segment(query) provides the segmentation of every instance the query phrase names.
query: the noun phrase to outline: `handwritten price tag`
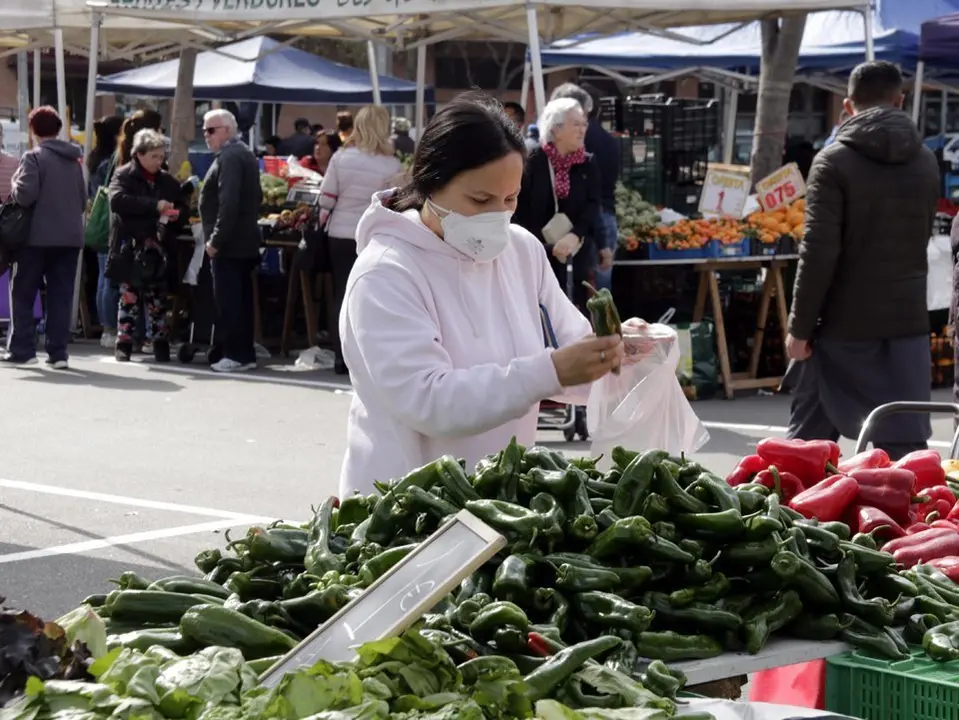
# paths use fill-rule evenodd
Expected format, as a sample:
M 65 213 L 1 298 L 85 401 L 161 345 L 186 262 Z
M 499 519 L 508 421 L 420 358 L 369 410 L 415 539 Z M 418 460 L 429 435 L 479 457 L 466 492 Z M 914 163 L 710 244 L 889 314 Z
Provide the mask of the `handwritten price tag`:
M 806 187 L 801 174 L 796 163 L 789 163 L 765 178 L 756 183 L 756 190 L 757 198 L 764 211 L 770 212 L 789 205 L 806 194 Z
M 700 197 L 699 210 L 700 214 L 741 218 L 748 194 L 748 179 L 744 174 L 708 169 Z

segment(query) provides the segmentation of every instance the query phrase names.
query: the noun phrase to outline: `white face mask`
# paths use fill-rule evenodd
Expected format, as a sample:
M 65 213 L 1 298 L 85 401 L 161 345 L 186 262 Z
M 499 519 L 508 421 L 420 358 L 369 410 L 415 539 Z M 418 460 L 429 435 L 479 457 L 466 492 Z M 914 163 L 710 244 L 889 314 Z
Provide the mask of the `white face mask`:
M 430 206 L 440 217 L 446 243 L 463 254 L 478 262 L 490 262 L 503 252 L 510 240 L 509 229 L 512 213 L 508 211 L 495 211 L 466 216 L 454 212 L 441 207 L 429 200 Z

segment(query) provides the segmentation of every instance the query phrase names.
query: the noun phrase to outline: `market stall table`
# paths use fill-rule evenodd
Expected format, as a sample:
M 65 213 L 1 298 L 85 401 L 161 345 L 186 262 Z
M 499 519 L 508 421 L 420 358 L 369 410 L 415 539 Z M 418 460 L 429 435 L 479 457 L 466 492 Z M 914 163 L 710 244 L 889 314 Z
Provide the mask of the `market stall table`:
M 707 298 L 715 321 L 716 343 L 722 381 L 727 399 L 732 399 L 737 390 L 742 390 L 779 387 L 781 377 L 757 378 L 771 302 L 775 298 L 778 317 L 781 329 L 788 327 L 788 311 L 782 270 L 791 262 L 799 258 L 796 254 L 765 256 L 746 256 L 719 258 L 694 258 L 617 260 L 614 265 L 622 267 L 677 266 L 693 266 L 699 276 L 697 295 L 693 313 L 693 322 L 701 321 L 705 313 Z M 719 272 L 766 269 L 748 370 L 744 373 L 732 373 L 718 281 Z

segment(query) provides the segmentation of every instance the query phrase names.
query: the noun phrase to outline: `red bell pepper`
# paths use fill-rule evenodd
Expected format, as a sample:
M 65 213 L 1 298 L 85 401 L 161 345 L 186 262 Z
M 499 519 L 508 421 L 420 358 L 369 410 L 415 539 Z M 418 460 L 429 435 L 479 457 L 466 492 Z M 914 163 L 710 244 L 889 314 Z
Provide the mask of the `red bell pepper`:
M 854 510 L 854 517 L 856 522 L 857 532 L 873 535 L 884 540 L 901 537 L 906 534 L 904 529 L 886 513 L 879 509 L 868 506 L 856 506 Z
M 813 441 L 791 440 L 776 438 L 767 438 L 757 443 L 757 453 L 770 465 L 774 466 L 781 472 L 790 472 L 800 480 L 805 488 L 809 488 L 824 479 L 832 457 L 836 451 L 828 441 Z
M 788 504 L 792 499 L 804 491 L 804 487 L 801 481 L 792 473 L 778 470 L 775 466 L 771 466 L 767 469 L 762 471 L 755 477 L 754 481 L 776 491 L 782 501 Z
M 727 483 L 732 486 L 736 486 L 750 482 L 755 475 L 767 469 L 770 464 L 758 455 L 749 455 L 742 458 L 734 469 L 726 479 Z
M 874 507 L 883 511 L 902 526 L 910 524 L 910 515 L 915 477 L 910 470 L 891 468 L 855 470 L 849 474 L 858 483 L 859 491 L 856 500 L 856 504 Z
M 909 535 L 891 540 L 882 547 L 884 551 L 892 553 L 899 549 L 912 546 L 930 540 L 956 534 L 959 530 L 954 525 L 952 529 L 942 528 L 932 528 L 913 535 Z
M 862 452 L 844 461 L 838 465 L 839 473 L 848 474 L 855 470 L 866 469 L 873 469 L 889 467 L 891 463 L 889 456 L 883 449 L 875 449 Z
M 959 525 L 956 524 L 956 522 L 945 519 L 940 519 L 930 523 L 930 527 L 934 528 L 938 528 L 953 529 L 959 530 Z
M 827 522 L 839 520 L 856 499 L 859 486 L 852 478 L 840 475 L 834 475 L 805 490 L 790 501 L 787 505 L 808 518 L 814 518 L 823 522 Z
M 914 535 L 931 529 L 931 526 L 924 522 L 920 521 L 912 524 L 906 530 L 906 535 Z
M 897 563 L 907 568 L 913 567 L 917 564 L 935 559 L 959 554 L 959 530 L 936 536 L 930 535 L 937 530 L 929 530 L 904 539 L 915 541 L 892 552 Z
M 917 493 L 917 499 L 922 499 L 922 503 L 916 505 L 916 521 L 931 522 L 937 519 L 946 519 L 955 503 L 954 497 L 946 485 L 926 488 Z M 933 513 L 937 513 L 937 517 L 931 517 Z
M 825 443 L 829 449 L 829 459 L 827 468 L 835 473 L 840 461 L 841 451 L 840 445 L 836 442 L 826 440 L 828 441 L 820 441 Z
M 957 501 L 952 508 L 948 514 L 945 519 L 949 521 L 954 521 L 959 522 L 959 501 Z
M 954 582 L 959 584 L 959 556 L 945 556 L 947 557 L 935 558 L 925 563 L 936 568 Z
M 907 454 L 892 467 L 905 469 L 913 472 L 916 477 L 915 491 L 929 487 L 946 485 L 945 473 L 940 454 L 934 450 L 921 450 Z

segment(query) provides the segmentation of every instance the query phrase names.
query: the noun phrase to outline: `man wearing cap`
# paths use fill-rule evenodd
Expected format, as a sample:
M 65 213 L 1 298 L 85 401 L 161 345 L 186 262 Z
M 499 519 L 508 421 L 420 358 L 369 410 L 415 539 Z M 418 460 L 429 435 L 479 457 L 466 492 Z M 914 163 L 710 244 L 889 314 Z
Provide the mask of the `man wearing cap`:
M 294 124 L 295 133 L 284 139 L 280 144 L 277 150 L 278 154 L 282 156 L 293 156 L 297 158 L 312 155 L 313 151 L 314 140 L 311 122 L 304 118 L 298 118 Z

